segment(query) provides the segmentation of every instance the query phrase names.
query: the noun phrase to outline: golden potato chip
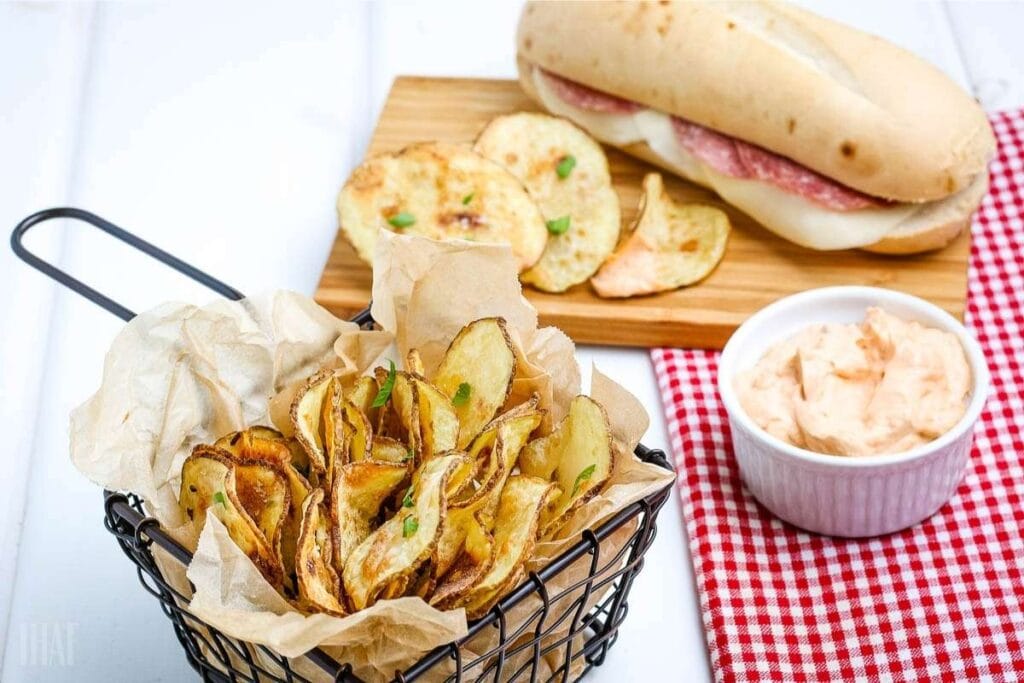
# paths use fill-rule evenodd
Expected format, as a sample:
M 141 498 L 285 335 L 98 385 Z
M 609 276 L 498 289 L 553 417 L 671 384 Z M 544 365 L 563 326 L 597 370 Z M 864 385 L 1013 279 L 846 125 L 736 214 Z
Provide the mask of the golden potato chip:
M 341 600 L 341 586 L 340 579 L 333 566 L 333 540 L 330 525 L 330 515 L 323 504 L 324 496 L 323 490 L 318 488 L 310 494 L 304 504 L 295 564 L 300 604 L 307 609 L 344 617 L 347 612 Z
M 632 233 L 591 280 L 595 292 L 602 297 L 626 297 L 672 290 L 701 280 L 711 272 L 723 257 L 731 227 L 727 215 L 718 208 L 697 204 L 678 204 L 665 192 L 660 174 L 650 172 L 644 179 L 639 215 Z
M 475 151 L 505 167 L 525 185 L 531 197 L 537 202 L 550 234 L 545 250 L 539 261 L 521 276 L 522 281 L 547 292 L 561 292 L 590 278 L 615 248 L 619 238 L 621 218 L 618 197 L 612 185 L 607 159 L 600 145 L 582 130 L 567 120 L 539 113 L 521 112 L 493 118 L 481 133 L 474 146 Z
M 516 413 L 495 422 L 475 438 L 467 452 L 475 464 L 474 487 L 467 487 L 464 496 L 453 492 L 434 559 L 437 576 L 444 576 L 457 560 L 475 524 L 485 529 L 490 528 L 499 495 L 516 462 L 518 456 L 529 436 L 541 421 L 543 413 L 535 411 L 530 413 Z
M 464 545 L 456 560 L 439 581 L 430 598 L 430 604 L 444 609 L 480 582 L 493 564 L 495 547 L 493 537 L 474 515 L 465 527 L 466 533 Z
M 344 400 L 342 407 L 343 414 L 342 421 L 345 444 L 342 450 L 342 463 L 357 462 L 369 458 L 373 447 L 373 435 L 371 425 L 368 419 L 360 409 L 351 400 Z
M 330 408 L 340 393 L 339 380 L 334 370 L 325 370 L 315 374 L 299 389 L 291 406 L 290 416 L 295 432 L 295 437 L 307 452 L 313 472 L 320 476 L 326 476 L 328 471 L 328 462 L 333 453 L 326 450 L 327 446 L 336 447 L 338 440 L 334 432 L 338 427 L 335 415 Z M 329 435 L 325 445 L 325 432 Z
M 519 456 L 518 464 L 522 473 L 556 482 L 562 493 L 545 524 L 544 536 L 556 529 L 577 508 L 598 493 L 611 474 L 613 463 L 612 440 L 607 418 L 603 408 L 591 398 L 581 395 L 572 400 L 567 414 L 552 433 L 527 444 Z
M 373 157 L 355 169 L 340 192 L 337 205 L 341 230 L 364 261 L 371 262 L 378 231 L 383 230 L 419 235 L 438 240 L 457 238 L 472 241 L 509 244 L 521 271 L 533 265 L 540 258 L 548 238 L 548 232 L 538 207 L 518 180 L 501 166 L 473 152 L 465 146 L 445 143 L 422 143 L 409 146 L 399 152 Z
M 252 517 L 246 510 L 239 495 L 234 462 L 229 453 L 212 446 L 200 445 L 195 448 L 182 466 L 179 502 L 187 517 L 201 530 L 207 514 L 210 510 L 224 525 L 234 543 L 247 555 L 270 583 L 279 587 L 283 580 L 283 569 L 277 549 L 273 547 Z
M 334 534 L 333 540 L 335 555 L 334 560 L 336 567 L 341 568 L 353 550 L 368 537 L 384 503 L 407 477 L 408 471 L 407 465 L 367 460 L 345 464 L 337 469 L 331 492 L 330 503 Z
M 465 448 L 494 416 L 509 394 L 516 367 L 515 354 L 503 318 L 484 318 L 466 325 L 451 342 L 432 380 L 439 391 L 451 401 L 460 425 L 457 448 Z
M 303 512 L 303 504 L 311 488 L 309 483 L 293 464 L 295 451 L 305 452 L 301 447 L 295 448 L 297 444 L 294 440 L 286 439 L 277 431 L 266 427 L 256 426 L 242 431 L 229 434 L 216 441 L 214 446 L 224 449 L 235 461 L 256 460 L 264 461 L 273 466 L 285 477 L 288 485 L 290 504 L 290 509 L 283 524 L 280 543 L 282 560 L 287 579 L 294 573 L 294 560 Z
M 465 456 L 449 455 L 434 458 L 424 464 L 420 470 L 413 489 L 407 495 L 408 503 L 353 550 L 346 560 L 342 574 L 344 589 L 354 609 L 361 609 L 374 603 L 384 588 L 396 578 L 412 574 L 431 556 L 440 533 L 440 525 L 446 511 L 445 491 L 448 478 L 465 460 Z
M 345 392 L 346 398 L 352 402 L 363 414 L 371 425 L 375 422 L 377 415 L 377 409 L 372 405 L 377 395 L 379 388 L 375 379 L 369 376 L 364 376 L 356 379 L 352 386 Z
M 372 459 L 374 460 L 404 465 L 408 467 L 412 465 L 414 456 L 410 448 L 403 443 L 391 438 L 382 436 L 378 436 L 373 439 L 372 450 Z
M 410 381 L 416 394 L 417 440 L 422 460 L 456 448 L 460 426 L 459 419 L 451 401 L 434 386 L 421 378 L 410 375 Z
M 468 618 L 477 618 L 487 611 L 496 599 L 513 586 L 512 582 L 518 580 L 519 572 L 532 553 L 536 542 L 541 517 L 557 494 L 556 486 L 548 481 L 523 475 L 509 477 L 500 496 L 494 527 L 494 561 L 486 573 L 470 590 L 466 591 L 450 602 L 450 608 L 466 606 Z

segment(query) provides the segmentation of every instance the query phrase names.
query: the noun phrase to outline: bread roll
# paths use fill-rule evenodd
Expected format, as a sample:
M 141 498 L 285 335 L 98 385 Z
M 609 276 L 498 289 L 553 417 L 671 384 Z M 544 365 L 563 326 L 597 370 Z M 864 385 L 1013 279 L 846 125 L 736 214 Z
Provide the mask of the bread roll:
M 940 200 L 971 186 L 983 172 L 994 149 L 994 138 L 983 112 L 967 93 L 929 63 L 879 38 L 788 5 L 742 0 L 711 2 L 529 2 L 524 9 L 517 36 L 519 55 L 529 63 L 596 89 L 672 114 L 776 152 L 847 186 L 876 197 L 905 202 Z

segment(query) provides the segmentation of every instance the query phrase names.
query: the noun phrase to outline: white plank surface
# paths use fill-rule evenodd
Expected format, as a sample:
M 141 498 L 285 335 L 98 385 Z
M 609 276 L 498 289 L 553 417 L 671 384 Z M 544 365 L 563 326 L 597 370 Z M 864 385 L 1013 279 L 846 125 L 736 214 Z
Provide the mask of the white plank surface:
M 301 3 L 1 4 L 0 13 L 0 135 L 0 214 L 8 227 L 32 210 L 68 203 L 95 211 L 250 292 L 280 286 L 312 292 L 334 234 L 333 200 L 337 187 L 361 156 L 391 81 L 396 74 L 513 75 L 512 35 L 519 2 L 445 2 Z M 119 327 L 116 320 L 66 292 L 56 293 L 43 279 L 0 249 L 0 428 L 3 432 L 5 475 L 0 481 L 0 635 L 4 640 L 1 680 L 181 680 L 191 673 L 157 604 L 137 586 L 133 570 L 102 527 L 99 490 L 76 473 L 67 458 L 67 414 L 98 385 L 104 351 Z M 1018 33 L 1024 17 L 1020 3 L 844 2 L 803 3 L 917 51 L 976 93 L 990 108 L 1024 105 L 1023 50 Z M 709 669 L 679 507 L 674 496 L 664 510 L 644 574 L 634 587 L 630 615 L 614 651 L 590 680 L 709 679 Z M 170 297 L 204 301 L 208 295 L 77 226 L 36 237 L 33 245 L 138 310 Z M 634 390 L 653 417 L 646 444 L 665 448 L 667 440 L 653 375 L 645 352 L 588 347 L 578 354 Z M 30 647 L 43 634 L 70 639 L 63 660 L 41 665 Z

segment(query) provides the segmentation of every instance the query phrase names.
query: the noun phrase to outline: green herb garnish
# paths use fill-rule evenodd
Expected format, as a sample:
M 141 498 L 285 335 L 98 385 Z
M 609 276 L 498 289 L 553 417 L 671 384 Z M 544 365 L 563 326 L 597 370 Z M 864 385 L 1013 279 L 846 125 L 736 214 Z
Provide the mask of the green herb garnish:
M 471 392 L 471 385 L 467 383 L 463 382 L 459 386 L 451 401 L 454 406 L 462 406 L 468 402 Z
M 546 222 L 546 226 L 549 232 L 554 235 L 561 235 L 568 231 L 571 219 L 569 215 L 566 215 Z
M 581 487 L 582 483 L 590 479 L 596 470 L 596 464 L 592 464 L 583 470 L 582 470 L 577 477 L 572 492 L 571 497 L 575 497 Z
M 414 534 L 418 529 L 418 521 L 414 516 L 410 515 L 404 518 L 403 523 L 403 537 L 407 538 Z
M 394 362 L 389 359 L 389 364 L 390 368 L 386 378 L 379 390 L 371 406 L 377 408 L 384 406 L 388 400 L 394 387 L 396 376 L 396 368 Z
M 464 205 L 468 205 L 473 199 L 476 193 L 472 192 L 463 197 L 462 200 L 462 204 Z
M 576 164 L 576 160 L 574 156 L 570 155 L 565 155 L 559 162 L 556 167 L 556 173 L 560 179 L 565 179 L 571 174 Z
M 402 507 L 409 508 L 413 507 L 413 498 L 412 498 L 414 490 L 413 486 L 410 486 L 407 491 L 403 499 L 402 503 Z
M 218 491 L 214 493 L 213 498 L 215 502 L 220 504 L 226 507 L 226 502 L 227 504 L 226 498 L 223 492 Z
M 388 223 L 394 227 L 400 229 L 406 228 L 414 224 L 416 220 L 414 216 L 407 212 L 401 212 L 388 218 Z

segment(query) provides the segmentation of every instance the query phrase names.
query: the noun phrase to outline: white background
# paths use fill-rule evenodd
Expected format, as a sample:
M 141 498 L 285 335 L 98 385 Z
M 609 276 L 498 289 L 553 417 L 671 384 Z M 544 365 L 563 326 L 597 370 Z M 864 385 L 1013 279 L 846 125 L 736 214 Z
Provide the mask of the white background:
M 334 196 L 361 156 L 392 79 L 397 74 L 512 76 L 513 34 L 520 3 L 460 2 L 150 3 L 0 4 L 0 227 L 7 231 L 32 211 L 63 204 L 87 208 L 212 272 L 246 293 L 277 286 L 312 293 L 335 234 Z M 49 283 L 2 248 L 0 254 L 0 644 L 2 680 L 182 680 L 192 676 L 169 625 L 103 527 L 100 491 L 74 470 L 67 455 L 67 415 L 98 386 L 104 352 L 120 324 L 106 313 Z M 926 57 L 968 88 L 990 109 L 1024 105 L 1023 5 L 1011 3 L 835 2 L 809 3 L 821 12 L 884 36 Z M 674 495 L 660 517 L 660 533 L 633 591 L 630 614 L 615 650 L 590 680 L 708 679 L 709 669 L 679 506 Z M 74 224 L 66 228 L 48 223 L 30 245 L 138 311 L 169 298 L 203 301 L 210 295 Z M 586 368 L 592 361 L 636 393 L 652 413 L 646 444 L 664 449 L 668 441 L 647 351 L 586 347 L 578 354 Z M 65 641 L 67 666 L 36 666 L 28 645 L 42 633 Z

